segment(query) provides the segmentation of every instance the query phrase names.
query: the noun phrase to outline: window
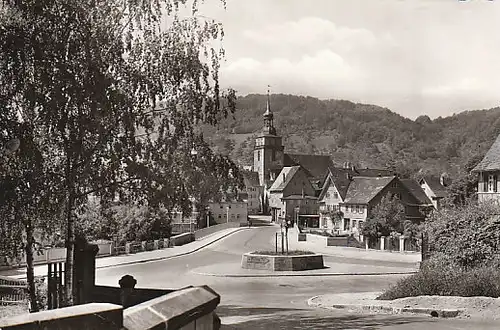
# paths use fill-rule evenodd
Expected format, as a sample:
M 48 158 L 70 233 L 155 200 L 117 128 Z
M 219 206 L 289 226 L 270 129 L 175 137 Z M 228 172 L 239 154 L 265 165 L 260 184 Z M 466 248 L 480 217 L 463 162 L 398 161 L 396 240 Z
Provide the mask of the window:
M 330 193 L 328 191 L 325 195 L 326 198 L 329 198 L 330 197 Z
M 360 209 L 359 205 L 356 205 L 356 213 L 360 213 Z
M 352 223 L 352 228 L 355 228 L 356 226 L 356 220 L 353 220 Z
M 358 228 L 361 229 L 363 228 L 363 221 L 359 221 L 358 224 Z
M 237 218 L 239 219 L 240 218 L 240 214 L 237 214 Z
M 220 215 L 219 213 L 218 218 L 221 219 L 221 214 Z
M 334 192 L 334 198 L 337 199 L 339 198 L 339 196 L 337 192 Z
M 350 219 L 348 218 L 344 218 L 344 230 L 346 231 L 350 229 Z
M 260 161 L 260 151 L 261 150 L 257 151 L 257 161 Z
M 488 177 L 488 192 L 497 192 L 497 176 L 495 175 L 491 175 L 491 173 Z

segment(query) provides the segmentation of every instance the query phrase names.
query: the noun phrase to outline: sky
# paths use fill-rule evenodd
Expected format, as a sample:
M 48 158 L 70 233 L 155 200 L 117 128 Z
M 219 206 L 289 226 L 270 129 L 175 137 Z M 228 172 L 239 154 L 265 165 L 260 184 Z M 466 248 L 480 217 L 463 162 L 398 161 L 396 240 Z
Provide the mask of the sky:
M 266 93 L 267 85 L 271 85 L 271 93 L 282 93 L 317 97 L 323 99 L 343 99 L 386 107 L 412 120 L 422 114 L 433 118 L 450 115 L 466 110 L 486 109 L 500 105 L 500 0 L 252 0 L 227 0 L 226 10 L 217 0 L 206 0 L 199 13 L 223 23 L 225 32 L 223 44 L 227 55 L 221 69 L 221 86 L 235 88 L 240 96 L 250 93 Z

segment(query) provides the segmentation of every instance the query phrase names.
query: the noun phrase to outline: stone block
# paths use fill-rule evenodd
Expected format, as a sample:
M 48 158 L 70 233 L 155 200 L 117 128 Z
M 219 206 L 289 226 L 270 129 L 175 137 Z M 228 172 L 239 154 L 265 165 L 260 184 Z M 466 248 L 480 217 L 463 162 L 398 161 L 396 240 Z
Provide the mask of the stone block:
M 213 313 L 215 309 L 220 302 L 220 296 L 207 286 L 201 286 L 179 290 L 126 309 L 123 312 L 124 318 L 123 322 L 126 329 L 131 330 L 138 330 L 162 328 L 169 329 L 191 329 L 190 324 L 196 320 L 196 329 L 199 329 L 198 325 L 208 323 L 204 321 L 209 320 L 213 327 L 201 328 L 202 329 L 213 329 L 214 317 Z
M 250 253 L 246 253 L 242 257 L 241 267 L 245 269 L 271 270 L 274 271 L 296 271 L 318 269 L 324 268 L 323 256 L 318 254 L 302 255 L 263 255 Z
M 123 311 L 122 306 L 106 303 L 91 303 L 33 313 L 20 315 L 9 318 L 0 319 L 0 329 L 5 330 L 51 329 L 58 330 L 88 329 L 93 330 L 103 329 L 110 330 L 116 330 L 123 329 Z

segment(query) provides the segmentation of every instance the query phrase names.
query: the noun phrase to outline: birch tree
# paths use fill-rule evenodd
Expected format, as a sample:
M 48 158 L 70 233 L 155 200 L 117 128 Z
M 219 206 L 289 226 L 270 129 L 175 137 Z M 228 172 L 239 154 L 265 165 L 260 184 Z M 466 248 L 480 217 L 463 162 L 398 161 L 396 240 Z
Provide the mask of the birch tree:
M 64 196 L 64 226 L 67 250 L 65 280 L 66 286 L 65 301 L 70 306 L 73 301 L 73 272 L 76 211 L 91 193 L 103 200 L 110 200 L 120 196 L 136 197 L 141 191 L 130 187 L 150 187 L 142 198 L 152 203 L 165 204 L 168 209 L 184 202 L 180 193 L 185 189 L 174 180 L 159 183 L 148 168 L 155 165 L 155 155 L 162 151 L 168 159 L 182 139 L 191 136 L 200 122 L 213 124 L 234 110 L 235 91 L 222 91 L 218 82 L 219 61 L 225 52 L 216 46 L 223 36 L 223 30 L 219 23 L 197 15 L 198 1 L 175 0 L 7 0 L 2 5 L 0 19 L 0 105 L 32 125 L 50 148 L 42 157 L 51 157 L 50 175 L 43 184 L 55 186 Z M 182 171 L 172 162 L 169 174 L 174 177 Z M 191 10 L 184 16 L 186 5 Z

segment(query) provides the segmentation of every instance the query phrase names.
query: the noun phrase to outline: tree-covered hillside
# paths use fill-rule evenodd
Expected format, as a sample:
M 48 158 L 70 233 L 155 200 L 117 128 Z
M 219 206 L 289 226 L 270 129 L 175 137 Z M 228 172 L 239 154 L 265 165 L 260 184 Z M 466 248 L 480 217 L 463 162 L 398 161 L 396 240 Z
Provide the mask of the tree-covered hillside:
M 371 167 L 394 166 L 403 176 L 410 176 L 418 173 L 439 174 L 445 171 L 451 175 L 459 172 L 472 157 L 484 154 L 500 132 L 500 108 L 478 111 L 470 111 L 443 118 L 432 120 L 427 116 L 420 116 L 414 121 L 396 114 L 388 109 L 372 105 L 358 104 L 343 100 L 320 100 L 316 98 L 280 94 L 271 96 L 271 108 L 274 114 L 276 128 L 283 137 L 286 152 L 330 154 L 339 165 L 348 160 L 362 167 Z M 220 152 L 229 154 L 241 164 L 251 164 L 254 138 L 263 125 L 262 115 L 266 106 L 266 95 L 248 95 L 238 99 L 238 109 L 232 118 L 222 121 L 218 128 L 205 128 L 205 135 Z

